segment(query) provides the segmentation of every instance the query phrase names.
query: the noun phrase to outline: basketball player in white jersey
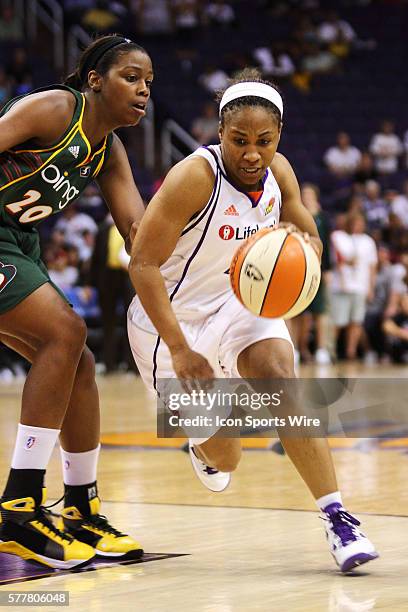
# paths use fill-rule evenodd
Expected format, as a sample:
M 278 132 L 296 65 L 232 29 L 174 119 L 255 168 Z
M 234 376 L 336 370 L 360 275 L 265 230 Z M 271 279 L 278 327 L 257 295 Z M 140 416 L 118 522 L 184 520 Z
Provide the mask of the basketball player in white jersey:
M 195 381 L 216 378 L 295 378 L 293 346 L 284 320 L 256 317 L 245 309 L 233 294 L 229 282 L 228 269 L 235 251 L 246 237 L 261 228 L 288 222 L 308 235 L 317 252 L 321 255 L 321 245 L 313 218 L 302 204 L 297 180 L 290 164 L 284 156 L 276 152 L 282 128 L 283 100 L 274 85 L 260 79 L 258 72 L 245 70 L 224 93 L 220 101 L 220 145 L 200 148 L 172 169 L 146 211 L 133 244 L 130 273 L 137 295 L 130 307 L 128 317 L 130 342 L 137 365 L 146 385 L 154 389 L 158 379 L 175 377 L 194 385 Z M 359 521 L 344 510 L 326 439 L 282 437 L 283 446 L 313 495 L 324 519 L 331 552 L 342 571 L 347 571 L 378 556 L 372 544 L 358 529 Z M 209 490 L 222 491 L 229 484 L 231 472 L 237 467 L 241 452 L 240 439 L 190 438 L 190 457 L 197 476 Z

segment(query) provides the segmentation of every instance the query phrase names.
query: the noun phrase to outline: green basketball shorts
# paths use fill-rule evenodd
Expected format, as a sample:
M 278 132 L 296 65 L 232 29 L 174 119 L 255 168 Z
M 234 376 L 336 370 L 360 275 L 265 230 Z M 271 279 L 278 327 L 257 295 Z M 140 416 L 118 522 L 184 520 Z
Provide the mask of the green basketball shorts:
M 4 314 L 13 308 L 42 285 L 49 282 L 67 303 L 67 300 L 62 292 L 51 280 L 44 264 L 40 258 L 40 251 L 39 236 L 37 232 L 25 232 L 9 227 L 0 227 L 0 314 Z

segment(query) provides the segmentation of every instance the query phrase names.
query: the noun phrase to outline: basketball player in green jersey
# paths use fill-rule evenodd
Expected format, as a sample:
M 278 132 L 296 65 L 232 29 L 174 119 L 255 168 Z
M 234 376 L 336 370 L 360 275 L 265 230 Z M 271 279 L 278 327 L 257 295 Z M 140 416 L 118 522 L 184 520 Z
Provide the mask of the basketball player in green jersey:
M 48 87 L 11 101 L 0 115 L 0 340 L 32 362 L 22 396 L 22 411 L 9 476 L 0 504 L 0 552 L 15 554 L 25 559 L 32 559 L 54 568 L 71 568 L 88 562 L 96 555 L 108 558 L 139 558 L 144 552 L 135 540 L 112 527 L 104 516 L 100 516 L 96 480 L 96 472 L 99 449 L 99 401 L 94 376 L 94 358 L 85 345 L 86 327 L 51 281 L 41 258 L 36 224 L 70 205 L 81 193 L 90 181 L 96 179 L 117 226 L 129 248 L 143 212 L 142 202 L 134 182 L 125 150 L 113 129 L 124 126 L 135 126 L 145 114 L 153 76 L 151 61 L 145 50 L 127 39 L 115 35 L 98 38 L 83 52 L 76 72 L 67 79 L 66 85 Z M 57 527 L 50 521 L 44 504 L 45 494 L 43 487 L 46 467 L 58 436 L 60 440 L 65 492 L 64 509 Z

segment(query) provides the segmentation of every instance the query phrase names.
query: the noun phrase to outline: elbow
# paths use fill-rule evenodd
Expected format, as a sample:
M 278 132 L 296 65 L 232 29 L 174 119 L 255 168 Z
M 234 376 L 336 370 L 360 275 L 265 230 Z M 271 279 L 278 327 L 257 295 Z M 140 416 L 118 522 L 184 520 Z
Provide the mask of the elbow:
M 155 271 L 159 271 L 159 265 L 153 262 L 149 262 L 144 260 L 138 253 L 132 253 L 131 258 L 129 264 L 129 273 L 131 281 L 136 291 L 141 290 L 146 283 L 153 277 Z

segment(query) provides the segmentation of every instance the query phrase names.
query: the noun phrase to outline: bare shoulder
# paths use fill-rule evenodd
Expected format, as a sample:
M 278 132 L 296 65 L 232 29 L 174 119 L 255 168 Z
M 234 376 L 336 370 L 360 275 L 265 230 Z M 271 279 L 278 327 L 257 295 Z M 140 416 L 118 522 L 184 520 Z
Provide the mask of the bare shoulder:
M 197 155 L 193 155 L 178 163 L 171 169 L 167 175 L 160 191 L 177 196 L 180 198 L 191 201 L 194 208 L 198 210 L 206 204 L 211 195 L 215 181 L 214 173 L 209 163 L 202 157 Z
M 32 94 L 16 102 L 13 106 L 3 118 L 8 121 L 24 122 L 34 138 L 41 143 L 51 143 L 58 139 L 65 131 L 69 127 L 76 105 L 76 100 L 74 95 L 69 91 L 56 89 Z
M 214 183 L 215 178 L 214 173 L 208 161 L 204 158 L 198 155 L 193 155 L 179 162 L 170 170 L 169 174 L 172 173 L 184 177 L 190 177 L 190 180 Z

